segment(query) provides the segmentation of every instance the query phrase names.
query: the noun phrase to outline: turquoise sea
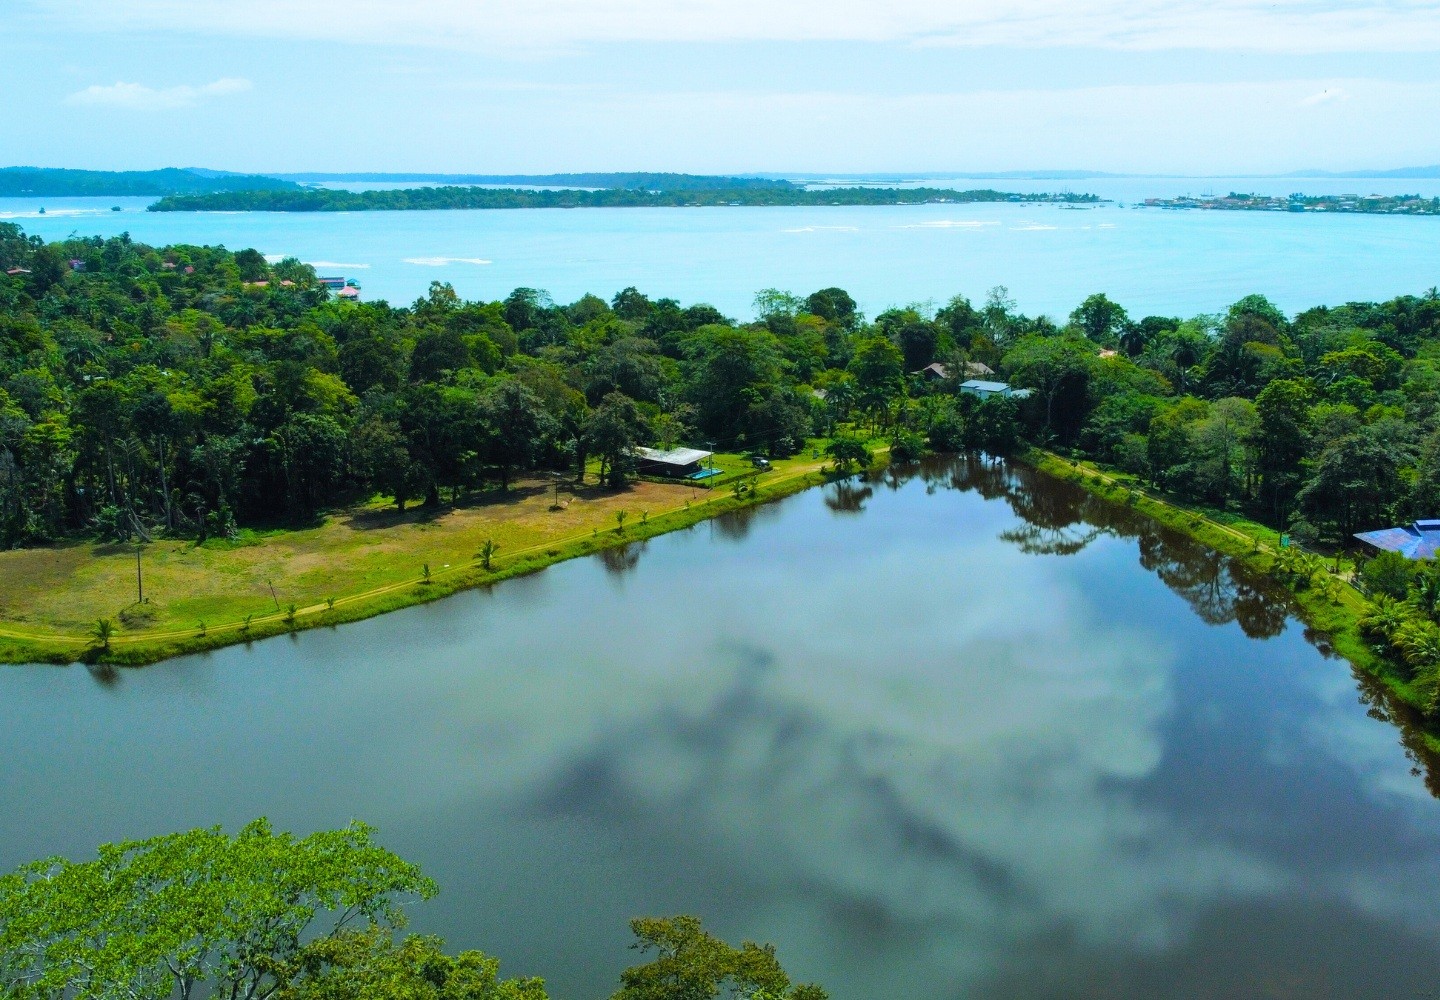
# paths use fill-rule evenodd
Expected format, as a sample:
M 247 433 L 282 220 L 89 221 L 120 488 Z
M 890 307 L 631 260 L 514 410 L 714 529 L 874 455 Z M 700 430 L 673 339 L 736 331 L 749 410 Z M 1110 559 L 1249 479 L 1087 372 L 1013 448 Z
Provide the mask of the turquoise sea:
M 1440 218 L 1180 211 L 1131 207 L 1142 198 L 1242 190 L 1263 193 L 1440 193 L 1438 180 L 1121 178 L 1071 182 L 995 180 L 946 181 L 956 187 L 991 186 L 1008 190 L 1052 190 L 1067 187 L 1115 200 L 1094 208 L 1005 204 L 792 208 L 625 209 L 332 213 L 146 213 L 147 199 L 0 199 L 0 218 L 47 238 L 128 232 L 139 241 L 252 246 L 269 255 L 300 257 L 324 272 L 358 280 L 367 296 L 405 304 L 423 294 L 431 281 L 448 281 L 466 298 L 498 299 L 519 285 L 545 289 L 563 303 L 590 291 L 606 297 L 631 284 L 650 295 L 710 303 L 736 318 L 749 318 L 755 291 L 772 286 L 802 294 L 834 284 L 848 289 L 870 316 L 892 305 L 943 301 L 960 292 L 979 302 L 991 287 L 1004 284 L 1023 312 L 1064 316 L 1087 295 L 1102 290 L 1137 315 L 1215 312 L 1252 291 L 1265 294 L 1286 310 L 1421 292 L 1440 284 Z

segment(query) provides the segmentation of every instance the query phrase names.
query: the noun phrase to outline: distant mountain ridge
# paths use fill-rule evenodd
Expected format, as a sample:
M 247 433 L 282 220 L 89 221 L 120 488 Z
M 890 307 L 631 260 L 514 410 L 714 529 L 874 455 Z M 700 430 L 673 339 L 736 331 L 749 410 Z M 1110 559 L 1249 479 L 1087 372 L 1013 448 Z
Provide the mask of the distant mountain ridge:
M 298 189 L 299 185 L 274 177 L 204 171 L 188 168 L 166 168 L 148 171 L 101 171 L 19 166 L 0 168 L 0 197 L 78 197 L 93 196 L 122 197 L 179 195 L 258 190 Z
M 328 182 L 401 183 L 431 183 L 445 185 L 507 185 L 628 190 L 688 191 L 697 190 L 738 190 L 794 187 L 787 179 L 751 176 L 703 175 L 663 172 L 603 172 L 536 174 L 449 174 L 427 173 L 312 173 L 285 173 L 269 175 L 289 182 L 312 183 Z

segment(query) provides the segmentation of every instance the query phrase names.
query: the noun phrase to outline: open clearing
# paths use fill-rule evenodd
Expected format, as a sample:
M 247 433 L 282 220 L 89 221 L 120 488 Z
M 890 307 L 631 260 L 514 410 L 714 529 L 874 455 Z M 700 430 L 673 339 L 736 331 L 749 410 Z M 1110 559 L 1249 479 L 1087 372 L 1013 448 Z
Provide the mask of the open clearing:
M 249 533 L 239 542 L 213 540 L 199 547 L 189 540 L 160 540 L 145 546 L 140 556 L 145 602 L 137 602 L 136 546 L 77 541 L 59 546 L 0 552 L 0 648 L 0 659 L 75 658 L 88 644 L 97 620 L 110 619 L 114 625 L 113 645 L 144 661 L 160 657 L 140 647 L 161 644 L 167 655 L 231 641 L 253 636 L 361 617 L 428 599 L 520 568 L 529 569 L 624 540 L 658 533 L 726 510 L 737 502 L 728 486 L 707 490 L 681 483 L 634 482 L 621 489 L 561 484 L 557 506 L 554 482 L 545 476 L 520 479 L 507 492 L 487 491 L 451 507 L 398 509 L 380 501 L 331 512 L 316 528 Z M 812 452 L 780 462 L 757 480 L 761 496 L 776 496 L 819 472 L 824 462 Z M 496 543 L 492 574 L 480 567 L 481 548 L 488 539 Z

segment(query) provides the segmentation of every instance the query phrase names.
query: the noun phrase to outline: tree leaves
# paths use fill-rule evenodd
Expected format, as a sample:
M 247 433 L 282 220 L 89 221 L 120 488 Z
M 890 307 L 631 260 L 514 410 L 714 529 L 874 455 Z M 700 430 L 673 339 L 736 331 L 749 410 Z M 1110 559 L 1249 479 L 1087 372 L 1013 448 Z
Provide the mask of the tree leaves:
M 67 996 L 148 998 L 191 997 L 197 989 L 234 1000 L 263 1000 L 277 989 L 276 971 L 300 953 L 302 939 L 322 915 L 331 925 L 320 934 L 331 937 L 355 924 L 386 929 L 403 925 L 402 899 L 430 898 L 438 889 L 418 868 L 372 842 L 372 829 L 360 823 L 299 838 L 276 832 L 261 818 L 230 838 L 219 827 L 100 847 L 97 860 L 75 864 L 60 857 L 36 862 L 0 879 L 0 987 L 22 1000 Z

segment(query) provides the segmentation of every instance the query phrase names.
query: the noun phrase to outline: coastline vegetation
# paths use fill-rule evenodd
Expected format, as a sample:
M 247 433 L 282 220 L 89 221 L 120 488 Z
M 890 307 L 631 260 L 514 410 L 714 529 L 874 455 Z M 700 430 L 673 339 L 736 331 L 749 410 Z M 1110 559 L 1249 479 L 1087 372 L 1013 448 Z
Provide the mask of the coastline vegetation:
M 1213 524 L 1240 525 L 1254 565 L 1290 583 L 1313 626 L 1432 721 L 1440 712 L 1440 576 L 1433 565 L 1409 566 L 1352 552 L 1352 533 L 1440 514 L 1440 292 L 1284 314 L 1262 296 L 1246 296 L 1220 316 L 1134 318 L 1101 293 L 1090 296 L 1061 321 L 1021 314 L 1002 288 L 977 305 L 958 295 L 940 308 L 901 306 L 867 319 L 844 289 L 757 294 L 754 321 L 738 322 L 707 305 L 650 299 L 635 289 L 561 305 L 526 287 L 497 302 L 466 302 L 441 283 L 407 307 L 334 300 L 307 265 L 212 247 L 146 247 L 123 237 L 45 243 L 5 224 L 0 237 L 0 546 L 0 658 L 135 662 L 378 613 L 649 536 L 867 464 L 877 452 L 904 461 L 934 450 L 1010 454 L 1032 445 L 1103 471 L 1126 501 L 1169 518 L 1176 505 L 1211 511 L 1186 529 L 1226 550 L 1241 542 Z M 719 488 L 639 480 L 635 448 L 685 444 L 719 453 Z M 976 374 L 1030 390 L 981 395 L 963 384 Z M 774 461 L 769 473 L 750 465 L 752 455 Z
M 163 197 L 150 206 L 148 211 L 234 211 L 325 212 L 555 208 L 849 206 L 988 203 L 999 202 L 1094 204 L 1100 200 L 1095 195 L 1066 193 L 1020 194 L 987 189 L 964 191 L 929 188 L 850 187 L 813 190 L 786 182 L 771 184 L 705 188 L 699 187 L 568 189 L 534 189 L 452 186 L 360 191 L 321 189 L 233 191 Z

